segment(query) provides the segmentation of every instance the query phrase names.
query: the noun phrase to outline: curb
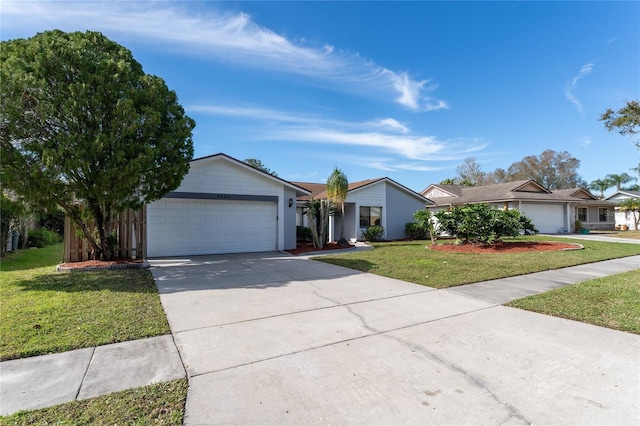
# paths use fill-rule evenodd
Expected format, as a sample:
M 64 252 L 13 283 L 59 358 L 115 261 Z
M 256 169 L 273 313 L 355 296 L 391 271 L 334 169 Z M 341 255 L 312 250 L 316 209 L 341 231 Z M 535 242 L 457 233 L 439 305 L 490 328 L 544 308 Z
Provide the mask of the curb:
M 56 266 L 56 272 L 65 272 L 70 273 L 77 272 L 100 271 L 109 270 L 132 269 L 138 269 L 149 268 L 150 264 L 147 262 L 142 262 L 140 263 L 116 264 L 112 265 L 98 266 L 84 267 L 80 268 L 66 267 L 59 265 Z

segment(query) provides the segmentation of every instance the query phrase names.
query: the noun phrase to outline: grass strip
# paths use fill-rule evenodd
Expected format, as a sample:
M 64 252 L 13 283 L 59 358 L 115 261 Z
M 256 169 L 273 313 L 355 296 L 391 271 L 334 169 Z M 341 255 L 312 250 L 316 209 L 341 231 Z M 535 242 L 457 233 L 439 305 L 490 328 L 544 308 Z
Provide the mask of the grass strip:
M 121 424 L 136 425 L 181 425 L 183 421 L 185 404 L 187 395 L 188 383 L 186 379 L 181 379 L 127 390 L 85 400 L 77 401 L 41 409 L 19 412 L 9 416 L 0 417 L 0 424 L 8 426 L 35 425 L 117 425 Z
M 508 306 L 592 324 L 622 331 L 640 334 L 640 269 L 629 272 L 595 279 L 516 300 L 505 305 Z
M 0 299 L 2 303 L 0 313 L 0 359 L 5 360 L 65 351 L 167 334 L 170 330 L 152 276 L 148 270 L 130 269 L 107 271 L 63 273 L 54 271 L 62 256 L 62 243 L 41 249 L 25 250 L 2 259 L 0 274 Z
M 542 271 L 635 255 L 640 255 L 640 245 L 636 244 L 582 240 L 536 236 L 508 238 L 504 241 L 552 241 L 575 242 L 584 246 L 584 250 L 516 253 L 468 254 L 443 252 L 429 249 L 430 241 L 407 241 L 372 243 L 376 249 L 343 254 L 332 254 L 315 257 L 313 259 L 362 271 L 436 288 L 443 288 Z

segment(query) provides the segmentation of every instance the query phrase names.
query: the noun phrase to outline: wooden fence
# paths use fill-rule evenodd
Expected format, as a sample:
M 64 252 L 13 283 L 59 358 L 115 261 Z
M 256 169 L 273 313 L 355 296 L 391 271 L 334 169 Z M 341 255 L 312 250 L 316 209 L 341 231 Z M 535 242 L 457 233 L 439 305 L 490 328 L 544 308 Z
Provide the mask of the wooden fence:
M 146 258 L 146 206 L 138 210 L 133 210 L 129 209 L 115 217 L 113 223 L 113 231 L 117 238 L 117 243 L 114 256 L 116 258 L 142 259 Z M 75 225 L 68 216 L 65 218 L 64 241 L 64 262 L 79 262 L 94 259 L 93 248 L 81 232 L 77 232 Z M 94 225 L 90 224 L 90 229 Z

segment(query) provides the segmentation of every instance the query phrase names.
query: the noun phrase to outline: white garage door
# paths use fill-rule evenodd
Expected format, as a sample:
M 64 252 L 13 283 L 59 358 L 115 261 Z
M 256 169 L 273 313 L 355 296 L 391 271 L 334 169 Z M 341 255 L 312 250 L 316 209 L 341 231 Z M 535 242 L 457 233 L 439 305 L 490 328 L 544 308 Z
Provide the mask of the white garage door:
M 191 199 L 162 199 L 148 205 L 147 214 L 147 256 L 152 257 L 230 253 L 272 251 L 276 249 L 276 203 L 260 201 L 199 200 Z
M 542 204 L 522 204 L 522 213 L 531 219 L 536 228 L 542 233 L 558 233 L 561 229 L 566 227 L 564 219 L 564 206 L 555 204 L 546 205 Z

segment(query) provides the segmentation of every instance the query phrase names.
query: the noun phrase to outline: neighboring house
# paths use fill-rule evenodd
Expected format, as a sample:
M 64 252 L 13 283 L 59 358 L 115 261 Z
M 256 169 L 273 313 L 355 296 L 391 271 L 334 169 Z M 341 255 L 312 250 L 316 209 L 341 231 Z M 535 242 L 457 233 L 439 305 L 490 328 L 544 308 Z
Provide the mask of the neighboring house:
M 580 220 L 585 229 L 598 230 L 614 229 L 614 203 L 607 201 L 600 200 L 585 189 L 580 188 L 552 191 L 531 180 L 521 180 L 512 182 L 499 184 L 469 187 L 465 186 L 432 184 L 420 193 L 436 204 L 427 208 L 437 210 L 467 204 L 485 203 L 499 208 L 510 209 L 517 209 L 530 218 L 538 230 L 542 233 L 560 233 L 574 231 L 576 220 Z
M 298 197 L 309 195 L 310 192 L 291 183 L 247 165 L 243 162 L 223 154 L 218 154 L 191 160 L 189 171 L 178 188 L 147 206 L 147 257 L 270 251 L 293 249 L 296 245 L 295 201 Z
M 615 222 L 616 226 L 626 225 L 628 230 L 635 230 L 635 222 L 633 218 L 633 213 L 629 211 L 623 211 L 616 207 L 615 208 Z M 622 201 L 627 199 L 636 198 L 640 199 L 640 191 L 632 191 L 620 190 L 615 193 L 605 198 L 605 200 L 618 204 Z
M 414 212 L 425 208 L 426 204 L 431 204 L 430 200 L 387 177 L 350 183 L 345 203 L 344 230 L 344 237 L 348 240 L 354 241 L 362 239 L 362 232 L 368 227 L 374 225 L 382 226 L 385 231 L 383 238 L 388 240 L 406 238 L 405 229 L 405 223 L 413 221 Z M 324 184 L 300 182 L 291 182 L 296 185 L 305 188 L 312 194 L 314 199 L 326 199 L 327 195 Z M 341 218 L 331 216 L 329 227 L 329 241 L 336 241 L 340 238 Z M 304 211 L 304 204 L 311 196 L 304 196 L 299 198 L 299 224 L 308 226 L 308 220 Z

